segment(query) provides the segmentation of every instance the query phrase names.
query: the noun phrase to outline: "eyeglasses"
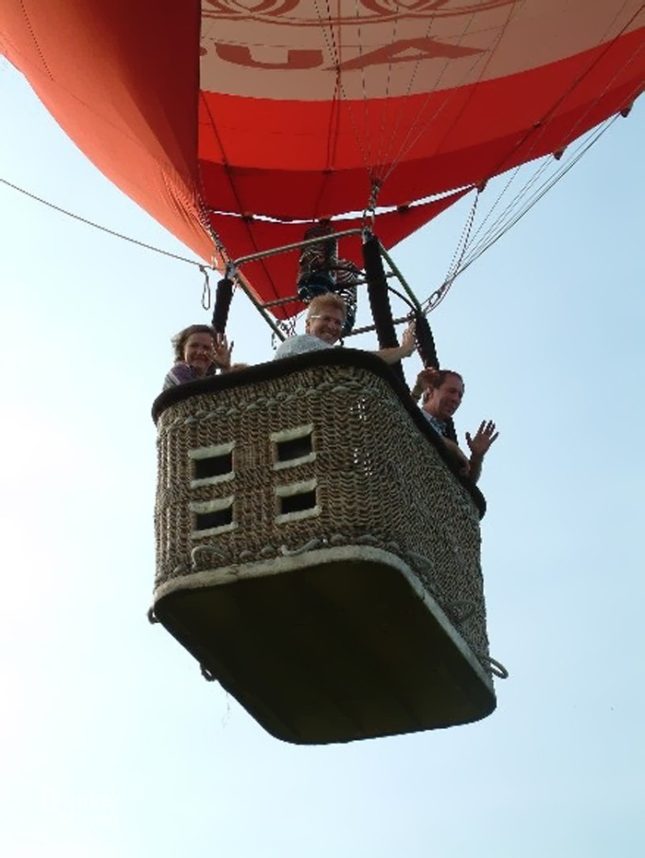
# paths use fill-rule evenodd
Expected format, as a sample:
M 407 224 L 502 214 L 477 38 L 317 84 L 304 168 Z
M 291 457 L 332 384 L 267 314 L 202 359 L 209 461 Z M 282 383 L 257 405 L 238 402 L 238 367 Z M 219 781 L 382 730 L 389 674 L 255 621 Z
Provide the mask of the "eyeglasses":
M 315 314 L 308 317 L 309 320 L 317 319 L 328 325 L 332 325 L 336 327 L 340 328 L 344 325 L 344 320 L 340 320 L 332 316 L 326 315 Z

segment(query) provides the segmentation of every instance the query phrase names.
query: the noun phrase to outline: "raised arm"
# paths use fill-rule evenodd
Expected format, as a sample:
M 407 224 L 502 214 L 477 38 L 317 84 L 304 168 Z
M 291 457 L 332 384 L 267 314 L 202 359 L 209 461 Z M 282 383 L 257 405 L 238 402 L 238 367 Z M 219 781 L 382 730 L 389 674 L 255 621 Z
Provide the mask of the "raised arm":
M 214 364 L 224 372 L 227 372 L 231 367 L 231 357 L 234 344 L 232 341 L 229 346 L 229 344 L 225 334 L 217 333 L 214 345 Z
M 470 450 L 469 475 L 473 482 L 477 482 L 481 474 L 483 460 L 490 447 L 499 436 L 494 421 L 483 421 L 473 438 L 467 431 L 466 440 Z
M 410 356 L 414 352 L 416 347 L 415 334 L 415 325 L 412 321 L 403 333 L 400 346 L 386 348 L 373 352 L 388 364 L 393 364 L 402 359 Z

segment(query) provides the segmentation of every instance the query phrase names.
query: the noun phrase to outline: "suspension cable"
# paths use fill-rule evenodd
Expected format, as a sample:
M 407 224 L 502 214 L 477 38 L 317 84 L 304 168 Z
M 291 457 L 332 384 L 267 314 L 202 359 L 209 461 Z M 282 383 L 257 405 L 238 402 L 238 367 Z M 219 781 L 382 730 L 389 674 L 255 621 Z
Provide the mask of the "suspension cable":
M 0 183 L 47 207 L 100 231 L 148 250 L 177 260 L 195 266 L 205 273 L 207 268 L 214 270 L 213 266 L 207 266 L 203 263 L 157 247 L 118 232 L 74 213 L 46 200 L 7 180 L 0 177 Z

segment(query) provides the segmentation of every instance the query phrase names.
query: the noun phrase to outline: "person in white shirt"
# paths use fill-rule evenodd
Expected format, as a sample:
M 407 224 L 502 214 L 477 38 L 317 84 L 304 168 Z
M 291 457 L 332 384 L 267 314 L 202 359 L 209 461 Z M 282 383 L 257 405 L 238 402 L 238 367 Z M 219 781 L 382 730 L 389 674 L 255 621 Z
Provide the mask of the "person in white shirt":
M 325 293 L 312 299 L 308 307 L 305 325 L 305 334 L 288 338 L 279 346 L 274 355 L 274 360 L 292 356 L 310 351 L 333 347 L 340 338 L 346 316 L 346 307 L 343 299 L 333 293 Z M 387 363 L 392 364 L 412 354 L 415 349 L 415 323 L 411 323 L 403 333 L 400 346 L 387 348 L 373 352 Z

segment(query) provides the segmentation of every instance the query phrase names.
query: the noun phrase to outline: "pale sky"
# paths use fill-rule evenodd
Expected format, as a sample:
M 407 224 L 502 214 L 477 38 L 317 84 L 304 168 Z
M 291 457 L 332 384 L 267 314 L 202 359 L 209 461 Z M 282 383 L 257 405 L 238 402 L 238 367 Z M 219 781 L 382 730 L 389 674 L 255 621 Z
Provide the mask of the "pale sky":
M 200 305 L 201 277 L 196 270 L 75 223 L 0 184 L 4 396 L 0 504 L 4 592 L 0 605 L 0 657 L 3 681 L 0 741 L 0 854 L 13 858 L 156 858 L 230 856 L 237 858 L 323 858 L 353 856 L 423 858 L 635 858 L 645 854 L 644 625 L 643 499 L 642 408 L 645 263 L 642 250 L 645 106 L 639 102 L 628 119 L 618 121 L 583 159 L 517 226 L 469 269 L 430 319 L 443 365 L 462 371 L 468 391 L 456 421 L 460 435 L 492 416 L 502 434 L 489 455 L 481 482 L 489 507 L 483 523 L 483 559 L 491 653 L 509 668 L 510 679 L 497 682 L 498 710 L 478 725 L 320 748 L 290 746 L 269 736 L 219 686 L 202 681 L 198 666 L 164 630 L 147 622 L 154 572 L 152 513 L 155 482 L 155 431 L 148 412 L 171 360 L 169 337 L 188 323 L 210 320 Z M 192 255 L 102 177 L 49 118 L 18 74 L 4 62 L 0 66 L 3 130 L 0 139 L 0 177 L 90 219 L 175 253 Z M 395 249 L 395 259 L 421 298 L 437 287 L 444 275 L 466 218 L 467 202 Z M 269 331 L 241 293 L 235 299 L 230 327 L 237 359 L 253 363 L 272 356 Z M 411 382 L 421 365 L 416 356 L 405 364 Z

